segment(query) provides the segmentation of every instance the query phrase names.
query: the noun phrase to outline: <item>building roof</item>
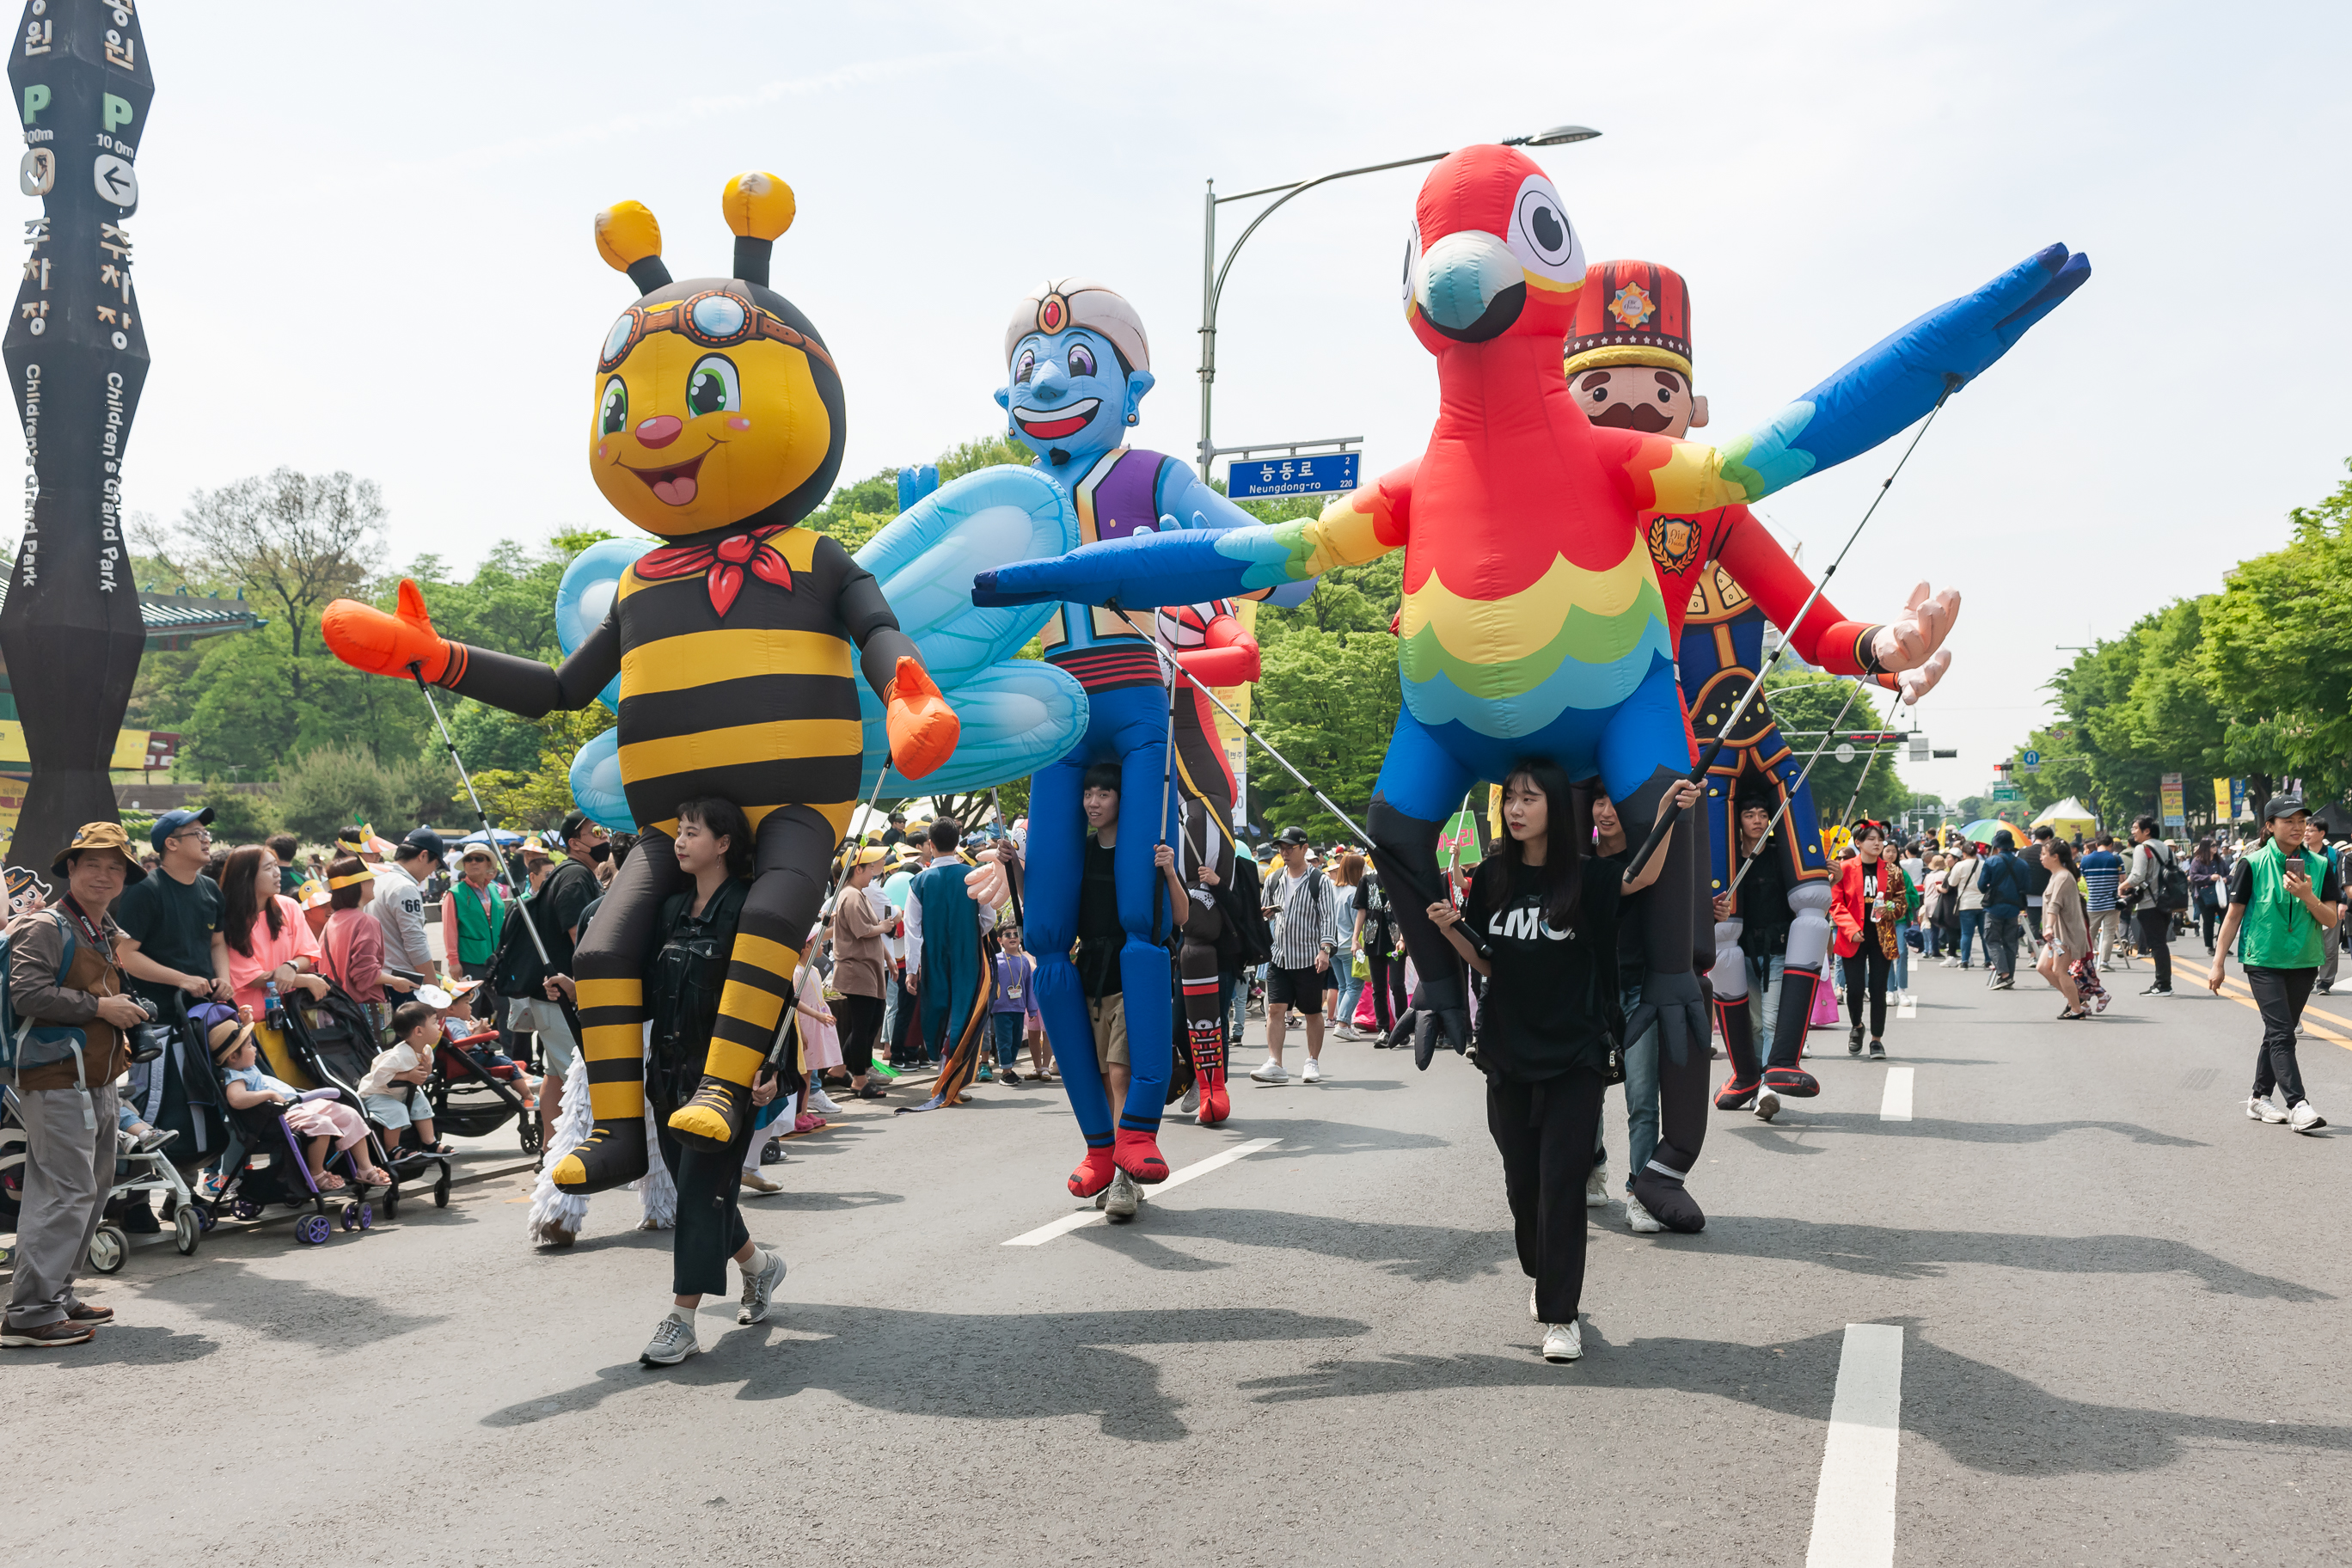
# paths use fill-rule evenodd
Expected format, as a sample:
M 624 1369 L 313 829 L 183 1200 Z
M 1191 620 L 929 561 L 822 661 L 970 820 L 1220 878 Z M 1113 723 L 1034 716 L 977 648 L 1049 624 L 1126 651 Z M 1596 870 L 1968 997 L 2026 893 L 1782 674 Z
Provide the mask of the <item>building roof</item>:
M 183 647 L 197 637 L 257 629 L 268 624 L 266 618 L 255 614 L 242 595 L 232 598 L 186 594 L 162 594 L 141 591 L 142 623 L 152 647 Z M 0 577 L 0 605 L 5 605 L 7 581 Z

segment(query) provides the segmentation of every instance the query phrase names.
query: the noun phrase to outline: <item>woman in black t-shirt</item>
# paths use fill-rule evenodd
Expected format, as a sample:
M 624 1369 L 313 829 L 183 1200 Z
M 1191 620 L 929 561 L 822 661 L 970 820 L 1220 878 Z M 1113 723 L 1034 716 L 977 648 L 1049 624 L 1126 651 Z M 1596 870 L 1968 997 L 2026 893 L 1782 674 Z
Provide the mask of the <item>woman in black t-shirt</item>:
M 1464 910 L 1441 901 L 1427 912 L 1468 964 L 1488 979 L 1478 1020 L 1478 1058 L 1488 1079 L 1487 1121 L 1502 1161 L 1521 1268 L 1535 1281 L 1529 1310 L 1546 1327 L 1541 1354 L 1550 1362 L 1573 1361 L 1582 1353 L 1578 1319 L 1584 1266 L 1586 1218 L 1583 1187 L 1592 1162 L 1611 1043 L 1623 1025 L 1618 1007 L 1616 946 L 1618 900 L 1649 886 L 1662 868 L 1667 839 L 1632 879 L 1621 882 L 1617 864 L 1584 856 L 1566 773 L 1549 762 L 1530 759 L 1516 764 L 1504 783 L 1503 813 L 1507 837 L 1475 872 Z M 1688 807 L 1698 796 L 1687 784 L 1665 796 Z

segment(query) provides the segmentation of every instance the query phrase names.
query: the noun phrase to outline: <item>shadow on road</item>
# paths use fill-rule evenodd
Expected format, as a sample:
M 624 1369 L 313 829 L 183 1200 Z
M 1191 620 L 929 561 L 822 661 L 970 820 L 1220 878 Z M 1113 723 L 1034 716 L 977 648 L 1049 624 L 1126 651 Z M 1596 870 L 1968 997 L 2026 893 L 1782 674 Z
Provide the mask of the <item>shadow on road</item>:
M 331 1352 L 345 1349 L 356 1342 L 375 1342 L 425 1329 L 446 1321 L 442 1315 L 415 1315 L 388 1309 L 380 1296 L 342 1294 L 298 1279 L 252 1274 L 250 1265 L 236 1258 L 215 1258 L 209 1264 L 164 1276 L 143 1287 L 142 1298 L 171 1302 L 203 1317 L 234 1321 L 239 1328 L 268 1340 L 299 1342 Z M 103 1349 L 113 1350 L 113 1342 L 137 1330 L 127 1327 L 102 1331 L 98 1342 Z M 173 1350 L 167 1341 L 157 1361 L 190 1360 L 189 1352 Z M 367 1245 L 367 1237 L 339 1237 L 331 1246 Z M 199 1340 L 201 1355 L 215 1348 L 212 1342 Z
M 1936 1444 L 1958 1463 L 1980 1471 L 2038 1475 L 2149 1470 L 2177 1462 L 2188 1444 L 2256 1444 L 2271 1447 L 2352 1452 L 2352 1427 L 2241 1419 L 2088 1403 L 2056 1395 L 1999 1368 L 1944 1350 L 1906 1327 L 1902 1425 L 1906 1431 Z M 1242 1383 L 1263 1404 L 1570 1384 L 1580 1388 L 1641 1391 L 1663 1389 L 1700 1394 L 1822 1423 L 1828 1417 L 1843 1340 L 1843 1330 L 1781 1345 L 1756 1346 L 1663 1337 L 1612 1346 L 1589 1321 L 1585 1329 L 1586 1359 L 1570 1367 L 1552 1367 L 1529 1355 L 1392 1356 L 1374 1361 L 1328 1361 L 1297 1373 Z
M 793 1306 L 785 1321 L 725 1331 L 699 1355 L 674 1368 L 649 1371 L 635 1362 L 599 1369 L 591 1384 L 496 1410 L 481 1419 L 486 1427 L 515 1427 L 599 1405 L 610 1396 L 660 1382 L 703 1387 L 740 1384 L 740 1400 L 780 1400 L 815 1388 L 871 1409 L 926 1416 L 1015 1422 L 1073 1415 L 1096 1415 L 1103 1436 L 1132 1441 L 1171 1442 L 1188 1436 L 1176 1399 L 1160 1390 L 1159 1367 L 1121 1347 L 1321 1341 L 1369 1331 L 1362 1321 L 1271 1309 L 1205 1309 L 1059 1314 L 952 1314 L 829 1305 Z M 955 1347 L 952 1352 L 908 1358 L 909 1346 Z M 777 1339 L 784 1331 L 815 1338 Z
M 1123 1255 L 1147 1267 L 1180 1271 L 1202 1271 L 1228 1266 L 1174 1250 L 1163 1243 L 1177 1238 L 1313 1254 L 1372 1266 L 1391 1275 L 1420 1282 L 1465 1281 L 1518 1270 L 1510 1233 L 1402 1223 L 1368 1223 L 1281 1211 L 1218 1207 L 1178 1211 L 1161 1210 L 1147 1204 L 1139 1224 L 1121 1226 L 1090 1226 L 1073 1233 L 1073 1237 Z
M 1746 1140 L 1769 1152 L 1795 1154 L 1817 1154 L 1823 1150 L 1802 1145 L 1784 1134 L 1825 1131 L 1903 1138 L 1927 1137 L 1963 1142 L 2011 1145 L 2040 1143 L 2070 1132 L 2095 1131 L 2112 1132 L 2140 1145 L 2172 1148 L 2204 1148 L 2208 1143 L 2127 1122 L 2084 1119 L 2028 1124 L 1970 1121 L 1929 1118 L 1891 1123 L 1872 1113 L 1809 1110 L 1801 1100 L 1786 1103 L 1780 1119 L 1771 1123 L 1718 1124 L 1716 1131 Z
M 2046 1273 L 2088 1275 L 2185 1275 L 2201 1282 L 2211 1293 L 2313 1304 L 2337 1299 L 2328 1292 L 2247 1269 L 2171 1238 L 2111 1234 L 2075 1237 L 1821 1223 L 1769 1216 L 1714 1226 L 1690 1245 L 1713 1254 L 1814 1262 L 1843 1271 L 1894 1279 L 1940 1279 L 1950 1265 L 1988 1264 Z

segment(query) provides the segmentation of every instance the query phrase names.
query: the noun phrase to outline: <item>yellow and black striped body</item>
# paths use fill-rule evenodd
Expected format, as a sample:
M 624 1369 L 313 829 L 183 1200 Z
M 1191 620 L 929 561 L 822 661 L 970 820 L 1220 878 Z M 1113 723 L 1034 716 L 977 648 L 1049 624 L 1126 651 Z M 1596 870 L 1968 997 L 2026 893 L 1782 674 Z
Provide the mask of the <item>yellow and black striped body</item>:
M 767 813 L 782 805 L 808 805 L 845 828 L 861 775 L 863 742 L 853 647 L 840 601 L 851 578 L 871 582 L 833 539 L 796 526 L 771 541 L 793 574 L 792 588 L 748 576 L 722 617 L 700 574 L 647 582 L 634 568 L 620 580 L 614 610 L 620 652 L 619 758 L 631 813 L 641 828 L 675 835 L 677 803 L 695 795 L 718 795 L 739 805 L 756 832 Z

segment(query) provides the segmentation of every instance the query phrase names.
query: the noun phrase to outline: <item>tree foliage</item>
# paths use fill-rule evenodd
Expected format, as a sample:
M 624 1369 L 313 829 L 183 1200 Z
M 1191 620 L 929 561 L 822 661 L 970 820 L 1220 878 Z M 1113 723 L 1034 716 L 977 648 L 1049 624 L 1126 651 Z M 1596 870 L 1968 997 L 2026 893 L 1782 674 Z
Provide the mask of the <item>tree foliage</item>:
M 1916 797 L 1901 781 L 1896 761 L 1899 744 L 1854 743 L 1822 731 L 1877 731 L 1885 724 L 1887 692 L 1845 679 L 1791 672 L 1769 678 L 1763 698 L 1803 767 L 1811 759 L 1807 783 L 1822 828 L 1859 817 L 1887 820 L 1911 807 Z M 1854 746 L 1853 760 L 1842 762 L 1836 753 L 1841 742 Z

